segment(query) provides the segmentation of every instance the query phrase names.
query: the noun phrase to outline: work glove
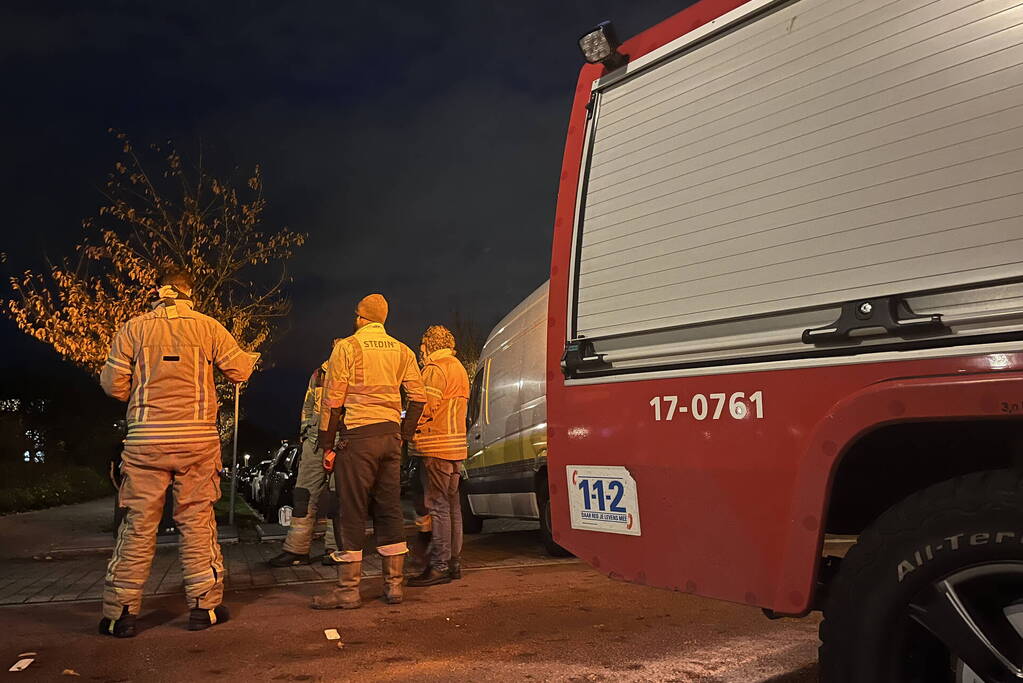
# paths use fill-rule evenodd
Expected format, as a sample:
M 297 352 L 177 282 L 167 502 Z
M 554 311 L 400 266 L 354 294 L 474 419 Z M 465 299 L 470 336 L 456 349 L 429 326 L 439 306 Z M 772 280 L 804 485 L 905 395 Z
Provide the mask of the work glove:
M 423 412 L 425 403 L 420 402 L 409 402 L 404 416 L 401 423 L 400 432 L 403 440 L 410 442 L 414 439 L 418 424 Z
M 325 452 L 327 449 L 333 449 L 342 413 L 342 408 L 331 408 L 329 419 L 327 425 L 321 425 L 323 428 L 318 431 L 317 445 L 316 448 Z

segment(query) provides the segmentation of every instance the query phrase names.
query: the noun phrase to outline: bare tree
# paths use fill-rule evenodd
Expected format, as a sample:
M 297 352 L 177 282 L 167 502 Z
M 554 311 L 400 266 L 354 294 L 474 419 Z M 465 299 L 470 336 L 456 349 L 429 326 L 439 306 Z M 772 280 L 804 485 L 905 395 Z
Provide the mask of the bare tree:
M 465 313 L 459 307 L 453 311 L 451 330 L 456 340 L 457 356 L 463 364 L 471 380 L 475 374 L 487 335 L 476 319 Z
M 195 308 L 223 322 L 246 351 L 262 351 L 270 343 L 276 323 L 291 309 L 284 287 L 289 280 L 286 263 L 307 236 L 284 228 L 265 234 L 260 228 L 266 204 L 258 165 L 240 188 L 216 177 L 205 168 L 200 154 L 196 165 L 188 166 L 169 142 L 166 147 L 152 145 L 145 155 L 139 153 L 125 134 L 112 131 L 122 146 L 122 157 L 107 178 L 103 194 L 106 200 L 96 216 L 82 221 L 86 234 L 75 248 L 75 254 L 41 272 L 27 270 L 9 281 L 16 295 L 7 301 L 6 313 L 23 332 L 53 347 L 63 358 L 98 375 L 115 333 L 128 319 L 145 311 L 154 298 L 157 268 L 168 261 L 187 268 L 196 279 Z M 153 174 L 154 159 L 162 169 Z

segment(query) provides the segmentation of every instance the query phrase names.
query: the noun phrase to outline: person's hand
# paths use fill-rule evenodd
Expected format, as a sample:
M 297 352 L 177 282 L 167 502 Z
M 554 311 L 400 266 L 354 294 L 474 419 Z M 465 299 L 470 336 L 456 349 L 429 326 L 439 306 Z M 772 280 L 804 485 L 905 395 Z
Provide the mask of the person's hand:
M 323 467 L 326 472 L 332 472 L 334 468 L 334 463 L 336 455 L 335 451 L 332 449 L 325 449 L 323 452 Z

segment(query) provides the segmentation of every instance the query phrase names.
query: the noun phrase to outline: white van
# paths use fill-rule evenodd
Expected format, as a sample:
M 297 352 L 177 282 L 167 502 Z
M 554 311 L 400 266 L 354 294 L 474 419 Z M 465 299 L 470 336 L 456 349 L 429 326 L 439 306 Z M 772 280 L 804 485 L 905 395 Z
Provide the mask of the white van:
M 539 520 L 544 545 L 551 554 L 564 555 L 565 551 L 554 542 L 551 533 L 547 472 L 546 394 L 545 367 L 548 284 L 544 283 L 501 321 L 490 334 L 484 346 L 472 385 L 467 415 L 469 451 L 462 488 L 463 523 L 467 533 L 479 533 L 484 518 L 513 518 Z

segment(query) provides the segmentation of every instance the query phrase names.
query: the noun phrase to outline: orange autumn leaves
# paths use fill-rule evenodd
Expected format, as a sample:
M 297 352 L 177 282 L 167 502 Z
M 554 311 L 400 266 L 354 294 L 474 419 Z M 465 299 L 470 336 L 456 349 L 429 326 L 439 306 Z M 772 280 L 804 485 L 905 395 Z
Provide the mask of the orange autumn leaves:
M 10 280 L 15 295 L 7 301 L 6 312 L 22 331 L 51 346 L 65 359 L 98 375 L 114 334 L 126 320 L 146 310 L 153 297 L 157 267 L 168 260 L 188 268 L 196 279 L 195 308 L 223 322 L 245 350 L 261 351 L 270 343 L 276 322 L 290 311 L 290 302 L 284 289 L 289 280 L 286 264 L 307 236 L 286 228 L 264 233 L 261 223 L 266 205 L 259 166 L 239 187 L 206 171 L 200 154 L 196 164 L 187 164 L 175 148 L 153 145 L 141 155 L 123 133 L 114 133 L 121 144 L 122 157 L 108 176 L 103 192 L 105 201 L 96 216 L 83 221 L 85 234 L 70 256 L 42 271 L 27 270 Z

